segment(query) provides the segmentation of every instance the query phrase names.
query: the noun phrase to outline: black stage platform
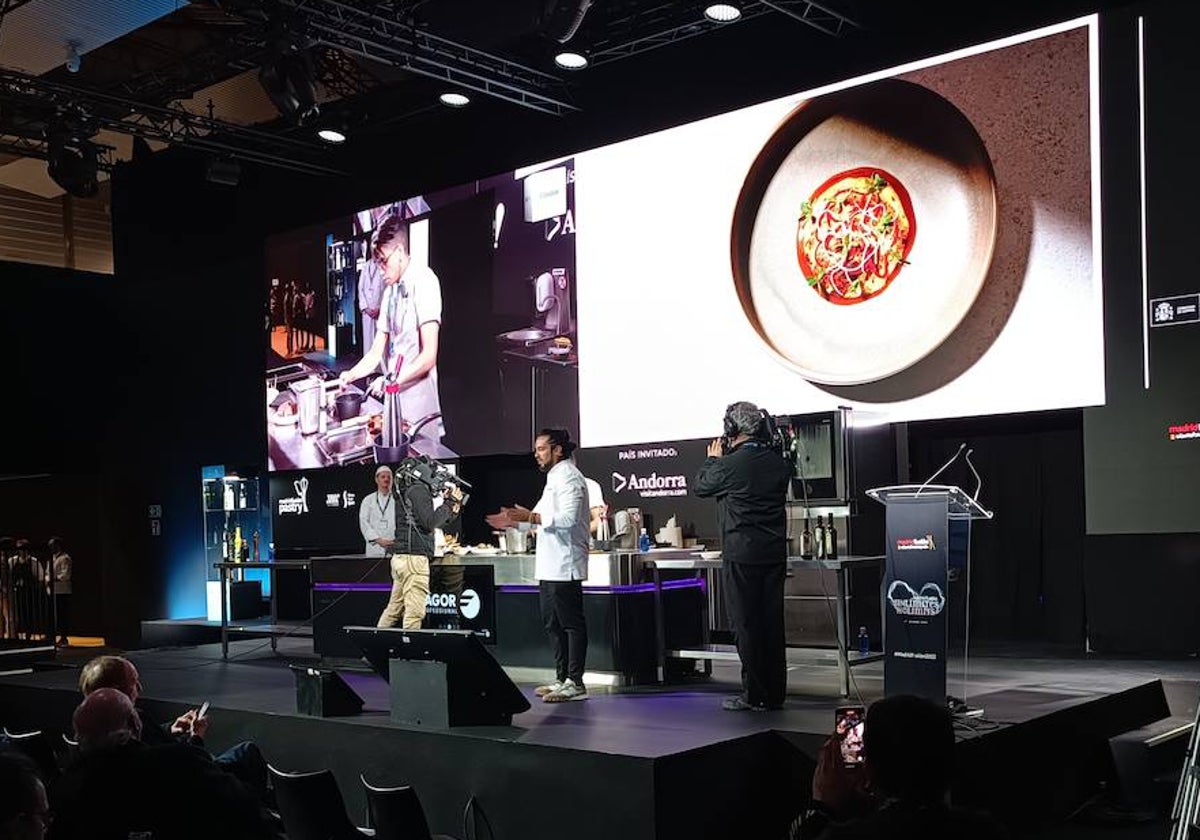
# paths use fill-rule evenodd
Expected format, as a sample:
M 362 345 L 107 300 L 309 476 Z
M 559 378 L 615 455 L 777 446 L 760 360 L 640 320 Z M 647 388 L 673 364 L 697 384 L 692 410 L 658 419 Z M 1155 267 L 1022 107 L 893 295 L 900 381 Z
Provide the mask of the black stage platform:
M 209 747 L 217 751 L 245 738 L 256 740 L 274 766 L 291 771 L 331 767 L 337 776 L 352 816 L 362 823 L 364 810 L 359 773 L 376 783 L 412 783 L 420 794 L 434 831 L 463 835 L 463 808 L 472 794 L 499 838 L 535 837 L 566 829 L 573 838 L 779 838 L 807 798 L 814 755 L 831 728 L 837 697 L 835 669 L 799 666 L 790 669 L 788 706 L 777 713 L 728 713 L 719 709 L 719 700 L 736 689 L 736 669 L 718 665 L 711 681 L 699 686 L 613 691 L 596 688 L 588 701 L 551 706 L 531 698 L 532 683 L 521 685 L 534 704 L 509 727 L 472 727 L 438 731 L 404 728 L 389 721 L 387 683 L 369 672 L 340 672 L 366 702 L 363 715 L 322 720 L 298 715 L 293 674 L 286 665 L 315 663 L 308 640 L 282 639 L 276 656 L 262 639 L 233 642 L 230 661 L 221 660 L 219 645 L 131 652 L 144 684 L 144 703 L 163 718 L 208 699 L 212 707 Z M 968 702 L 984 709 L 984 718 L 961 721 L 956 797 L 961 801 L 990 807 L 1015 825 L 1026 826 L 1070 812 L 1108 776 L 1107 738 L 1167 717 L 1195 699 L 1196 663 L 1024 656 L 972 657 Z M 0 722 L 11 729 L 64 730 L 77 701 L 78 661 L 28 674 L 0 678 Z M 856 690 L 865 704 L 882 695 L 880 665 L 855 668 Z M 962 694 L 961 663 L 951 661 L 951 694 Z

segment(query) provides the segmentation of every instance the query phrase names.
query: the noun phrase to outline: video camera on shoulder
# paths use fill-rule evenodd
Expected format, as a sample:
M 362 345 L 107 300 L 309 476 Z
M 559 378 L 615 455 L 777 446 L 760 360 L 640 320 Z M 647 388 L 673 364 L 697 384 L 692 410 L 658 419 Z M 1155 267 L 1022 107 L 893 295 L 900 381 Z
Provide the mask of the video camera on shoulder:
M 423 455 L 408 457 L 396 467 L 396 476 L 408 483 L 418 482 L 429 488 L 432 494 L 442 494 L 448 483 L 456 486 L 462 491 L 463 495 L 460 503 L 465 506 L 472 485 L 455 474 L 447 465 Z

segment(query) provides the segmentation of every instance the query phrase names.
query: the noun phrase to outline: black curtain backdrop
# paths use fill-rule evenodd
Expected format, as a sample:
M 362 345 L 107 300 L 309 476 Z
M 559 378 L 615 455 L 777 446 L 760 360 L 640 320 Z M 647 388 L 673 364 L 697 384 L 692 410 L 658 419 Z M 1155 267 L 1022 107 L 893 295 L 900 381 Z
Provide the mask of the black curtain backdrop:
M 983 482 L 979 500 L 996 518 L 972 523 L 970 620 L 972 641 L 1062 644 L 1083 649 L 1085 636 L 1083 468 L 1081 414 L 1076 411 L 909 425 L 910 480 L 923 482 L 965 442 Z M 961 460 L 936 479 L 936 483 L 957 484 L 972 494 L 976 481 Z M 955 586 L 951 596 L 965 597 L 965 587 Z

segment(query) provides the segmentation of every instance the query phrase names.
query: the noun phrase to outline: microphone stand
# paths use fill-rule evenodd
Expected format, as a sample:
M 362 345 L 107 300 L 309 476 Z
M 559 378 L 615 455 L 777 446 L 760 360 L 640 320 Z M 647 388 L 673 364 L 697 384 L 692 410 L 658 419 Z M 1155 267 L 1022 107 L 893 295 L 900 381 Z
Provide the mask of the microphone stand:
M 966 443 L 963 442 L 953 456 L 947 461 L 917 488 L 915 495 L 919 495 L 936 477 L 942 473 L 954 463 L 966 448 Z

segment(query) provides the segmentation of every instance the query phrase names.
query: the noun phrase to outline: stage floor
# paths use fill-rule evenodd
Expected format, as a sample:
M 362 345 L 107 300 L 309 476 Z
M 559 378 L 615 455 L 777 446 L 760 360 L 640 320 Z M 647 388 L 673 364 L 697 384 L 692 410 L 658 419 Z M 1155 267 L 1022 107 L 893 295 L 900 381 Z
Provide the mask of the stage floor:
M 512 727 L 463 727 L 447 730 L 452 734 L 643 757 L 668 755 L 764 731 L 782 731 L 823 737 L 832 729 L 833 709 L 842 704 L 869 703 L 883 696 L 882 663 L 870 663 L 852 669 L 851 698 L 839 697 L 834 667 L 789 665 L 789 695 L 783 711 L 731 713 L 720 710 L 721 700 L 739 692 L 739 668 L 733 664 L 714 661 L 712 678 L 685 685 L 620 688 L 590 686 L 588 701 L 546 705 L 533 695 L 532 688 L 553 675 L 536 669 L 509 669 L 509 674 L 530 700 L 532 709 L 514 718 Z M 1190 660 L 1152 660 L 1056 656 L 1045 653 L 1012 651 L 971 657 L 965 683 L 961 657 L 950 659 L 948 692 L 983 710 L 983 720 L 1001 726 L 1017 724 L 1156 680 L 1200 681 L 1200 664 Z M 175 704 L 197 705 L 207 699 L 212 708 L 297 716 L 294 678 L 288 664 L 316 664 L 309 639 L 280 639 L 277 653 L 263 640 L 233 641 L 228 660 L 222 660 L 219 644 L 128 652 L 139 669 L 145 698 Z M 338 671 L 365 701 L 363 714 L 337 719 L 352 725 L 406 728 L 389 720 L 388 684 L 364 665 Z M 59 668 L 0 678 L 0 683 L 74 691 L 79 669 L 91 654 L 59 656 Z M 968 738 L 979 726 L 967 718 L 960 734 Z
M 523 836 L 554 813 L 588 816 L 577 837 L 669 838 L 686 828 L 689 838 L 731 836 L 744 813 L 771 813 L 773 834 L 804 801 L 815 754 L 831 729 L 835 707 L 850 702 L 869 703 L 882 695 L 882 664 L 874 663 L 853 668 L 852 699 L 839 697 L 836 668 L 799 665 L 789 668 L 789 699 L 781 711 L 731 713 L 720 710 L 720 700 L 738 691 L 738 666 L 714 661 L 712 679 L 684 686 L 616 688 L 591 686 L 588 701 L 554 705 L 538 701 L 531 689 L 549 675 L 528 669 L 509 672 L 533 705 L 508 727 L 466 727 L 433 731 L 392 724 L 388 714 L 389 690 L 385 681 L 365 668 L 338 670 L 366 704 L 362 715 L 321 720 L 298 715 L 292 664 L 317 664 L 309 639 L 282 639 L 276 654 L 265 639 L 235 640 L 225 661 L 218 645 L 133 651 L 127 655 L 138 665 L 147 705 L 162 719 L 207 700 L 212 705 L 209 746 L 216 751 L 247 737 L 260 742 L 269 761 L 289 771 L 330 767 L 338 778 L 352 815 L 362 811 L 359 772 L 378 782 L 417 784 L 435 830 L 463 834 L 459 821 L 467 796 L 486 804 L 499 836 Z M 1193 716 L 1200 670 L 1196 662 L 1104 658 L 1009 650 L 971 657 L 965 692 L 961 659 L 951 659 L 949 692 L 984 710 L 983 718 L 963 719 L 957 727 L 968 767 L 999 768 L 1017 752 L 1024 755 L 1051 729 L 1064 725 L 1100 745 L 1111 735 L 1148 723 L 1157 713 Z M 95 651 L 61 651 L 55 665 L 29 674 L 0 677 L 0 721 L 12 728 L 65 729 L 77 697 L 78 670 Z

